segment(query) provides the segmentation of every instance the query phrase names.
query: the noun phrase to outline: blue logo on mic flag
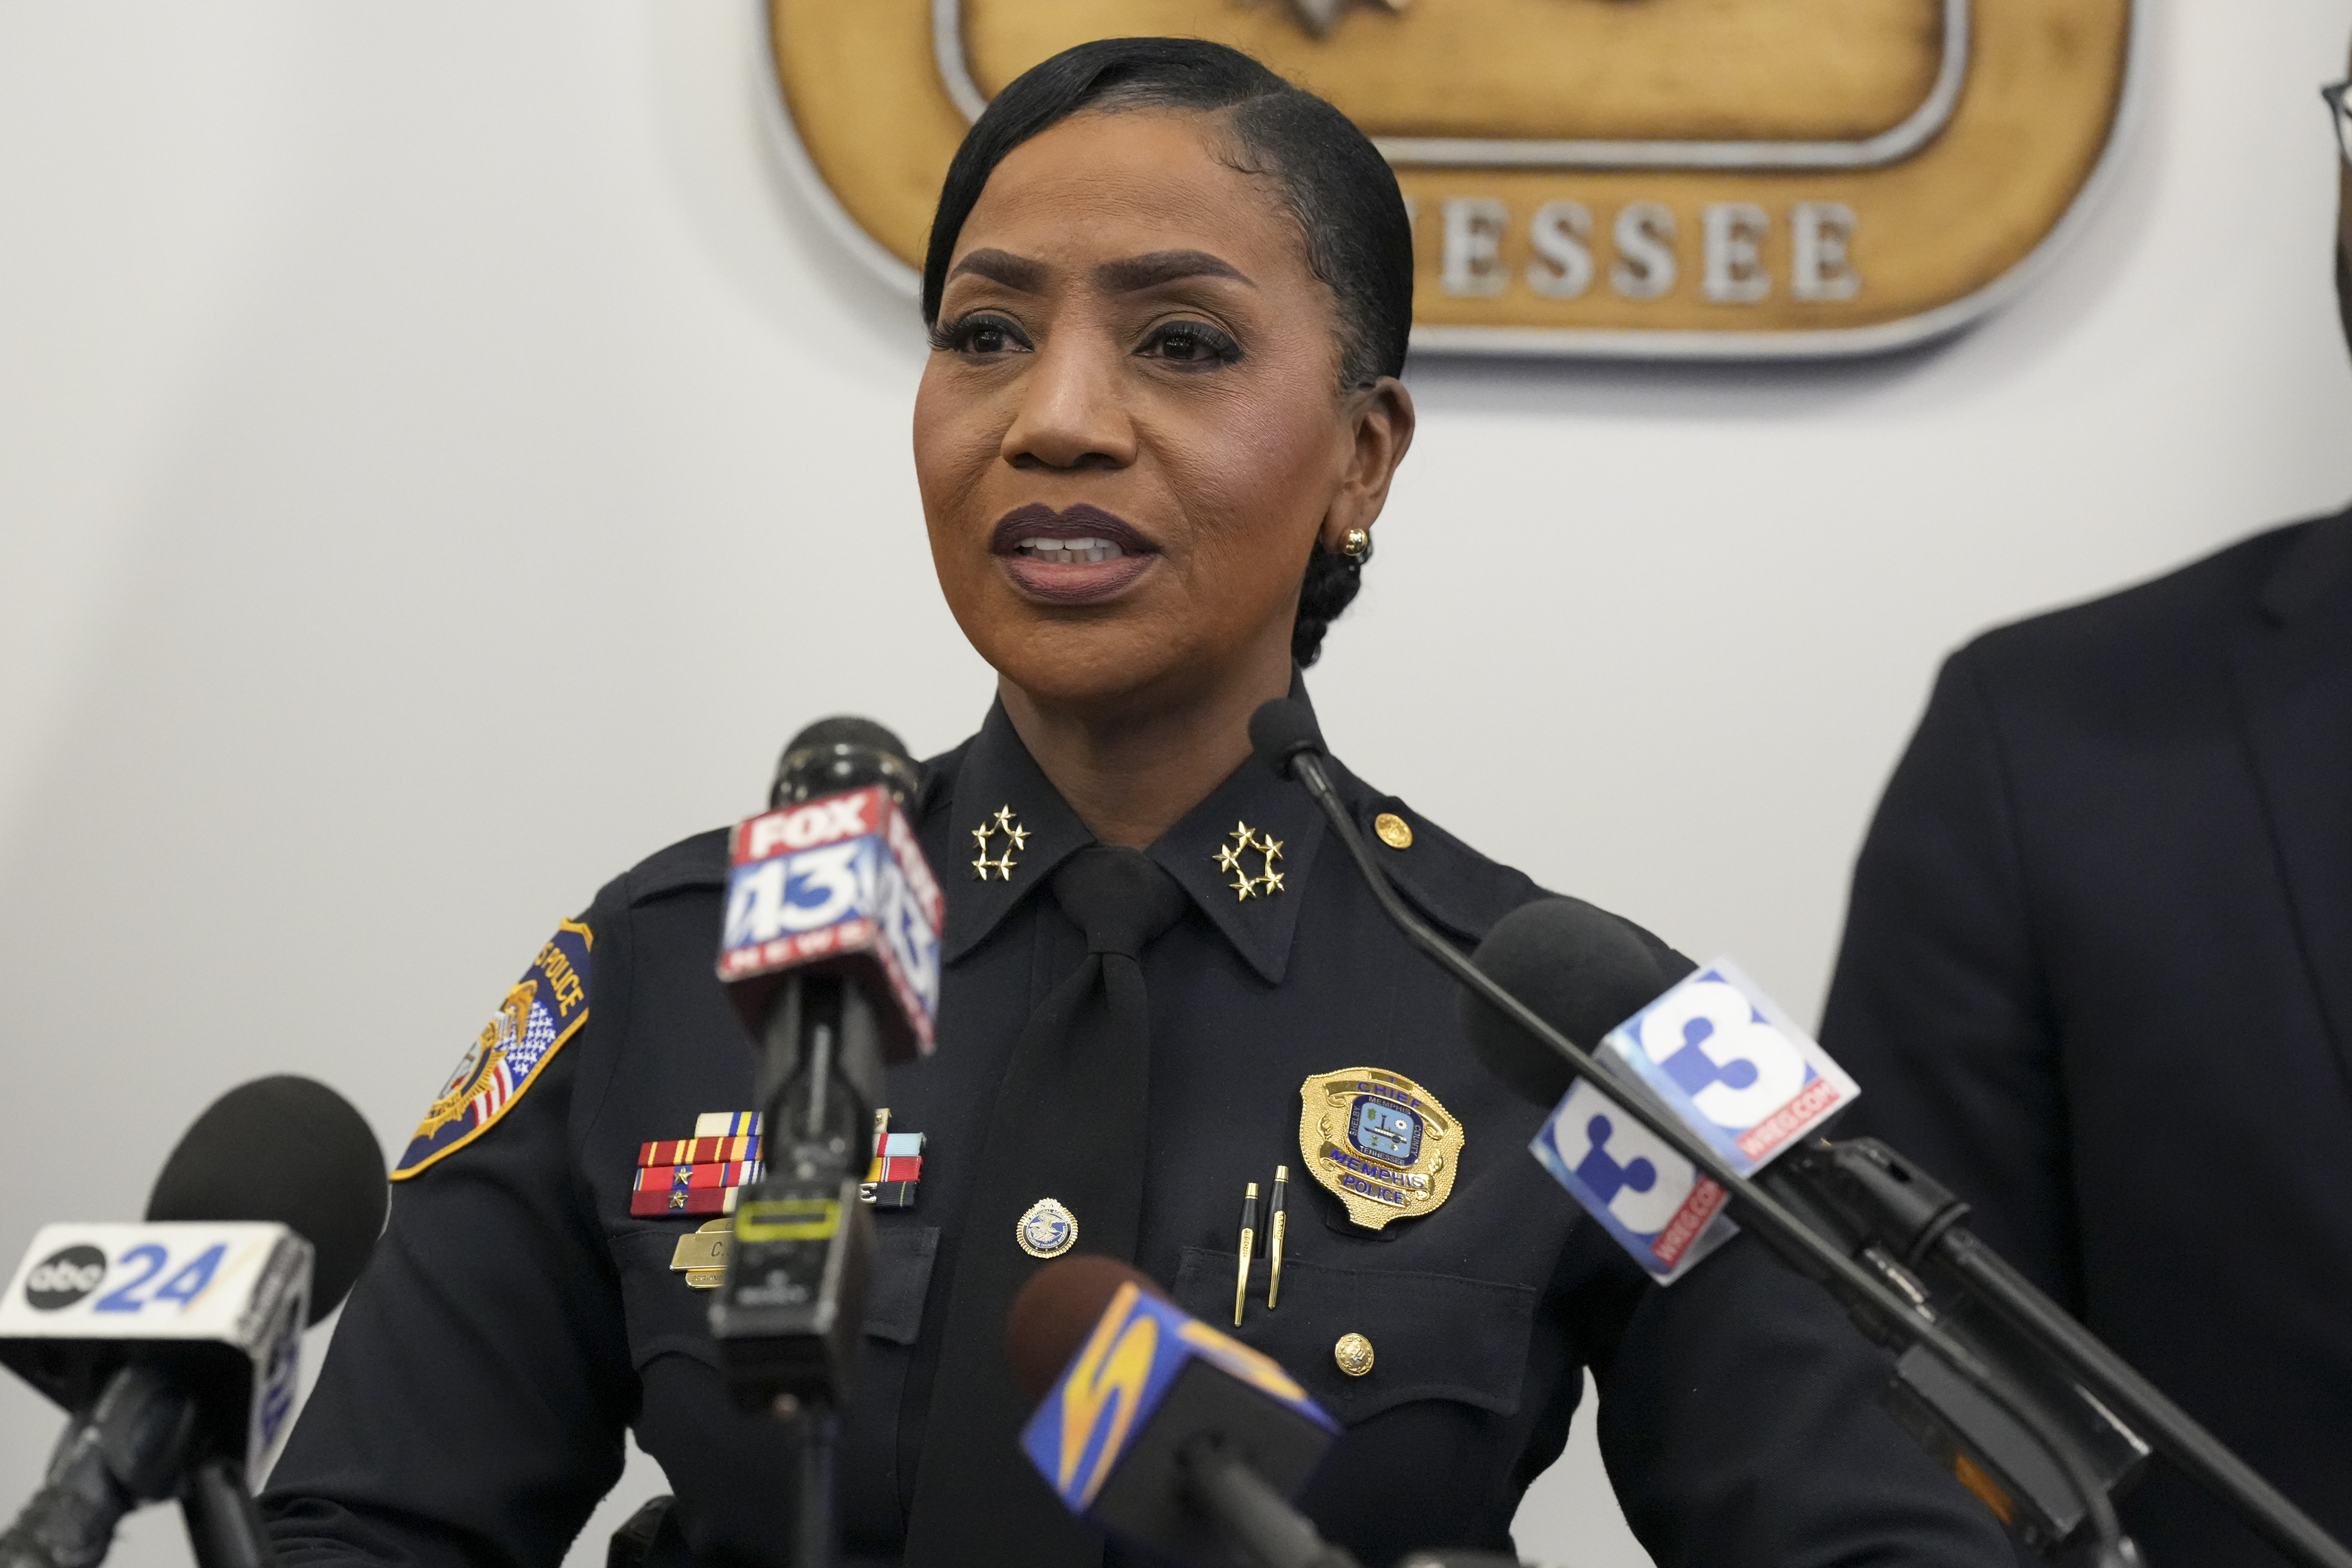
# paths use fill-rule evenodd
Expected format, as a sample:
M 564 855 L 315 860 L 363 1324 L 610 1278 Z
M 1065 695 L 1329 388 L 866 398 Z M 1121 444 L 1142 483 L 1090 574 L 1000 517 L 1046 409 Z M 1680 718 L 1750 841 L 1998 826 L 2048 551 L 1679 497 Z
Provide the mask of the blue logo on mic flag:
M 1750 1175 L 1860 1096 L 1857 1084 L 1727 959 L 1720 959 L 1680 982 L 1606 1036 L 1602 1058 L 1622 1064 L 1668 1104 L 1685 1126 L 1704 1138 L 1742 1175 Z
M 1189 1363 L 1203 1361 L 1332 1434 L 1340 1428 L 1277 1363 L 1129 1282 L 1120 1286 L 1085 1343 L 1037 1409 L 1023 1433 L 1022 1447 L 1034 1466 L 1073 1513 L 1087 1512 Z
M 1596 1060 L 1630 1092 L 1643 1094 L 1717 1150 L 1738 1174 L 1749 1176 L 1859 1095 L 1855 1083 L 1727 960 L 1720 960 L 1677 984 L 1605 1037 Z M 1580 1079 L 1540 1129 L 1530 1150 L 1595 1219 L 1662 1283 L 1672 1283 L 1738 1231 L 1724 1210 L 1728 1194 L 1622 1108 L 1610 1090 Z
M 1723 1210 L 1727 1194 L 1601 1090 L 1580 1078 L 1529 1144 L 1531 1152 L 1631 1256 L 1662 1283 L 1671 1283 L 1738 1232 Z
M 393 1180 L 408 1179 L 488 1131 L 523 1093 L 545 1065 L 586 1021 L 592 931 L 584 924 L 564 920 L 452 1071 L 390 1175 Z

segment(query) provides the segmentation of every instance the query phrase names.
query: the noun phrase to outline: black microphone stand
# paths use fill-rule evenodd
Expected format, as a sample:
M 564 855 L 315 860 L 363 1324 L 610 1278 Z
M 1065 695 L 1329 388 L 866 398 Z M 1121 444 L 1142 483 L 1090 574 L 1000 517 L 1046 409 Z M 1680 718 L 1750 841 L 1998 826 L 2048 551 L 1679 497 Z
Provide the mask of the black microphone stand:
M 275 1568 L 276 1559 L 238 1458 L 205 1451 L 211 1440 L 196 1400 L 178 1387 L 164 1366 L 135 1361 L 109 1376 L 93 1405 L 73 1419 L 58 1442 L 42 1487 L 0 1539 L 0 1568 L 95 1568 L 107 1556 L 121 1520 L 138 1506 L 178 1494 L 198 1568 Z
M 860 1196 L 875 1110 L 884 1090 L 883 1021 L 859 982 L 838 970 L 788 973 L 765 1007 L 755 1100 L 762 1109 L 763 1177 L 741 1194 L 725 1279 L 710 1312 L 732 1398 L 740 1409 L 771 1414 L 791 1425 L 796 1446 L 795 1563 L 803 1568 L 831 1568 L 838 1554 L 834 1479 L 840 1414 L 847 1405 L 876 1247 L 874 1216 Z M 881 784 L 903 806 L 920 784 L 896 736 L 866 721 L 835 717 L 806 727 L 787 744 L 770 793 L 771 810 L 864 785 Z
M 830 1568 L 838 1553 L 833 1485 L 838 1418 L 847 1401 L 875 1249 L 873 1216 L 859 1194 L 881 1081 L 879 1035 L 872 1004 L 856 982 L 837 973 L 787 976 L 769 1016 L 761 1063 L 762 1145 L 767 1173 L 740 1197 L 726 1279 L 712 1308 L 712 1325 L 738 1408 L 771 1414 L 791 1425 L 796 1446 L 795 1563 L 805 1568 Z
M 225 1455 L 203 1461 L 194 1468 L 184 1483 L 180 1501 L 197 1568 L 276 1568 L 277 1560 L 242 1463 Z
M 1178 1452 L 1178 1465 L 1186 1501 L 1213 1521 L 1229 1546 L 1255 1568 L 1361 1568 L 1349 1552 L 1322 1539 L 1313 1522 L 1295 1508 L 1228 1443 L 1212 1433 L 1194 1439 Z
M 2146 1436 L 2151 1447 L 2233 1510 L 2245 1522 L 2292 1560 L 2335 1568 L 2352 1563 L 2352 1555 L 2227 1447 L 1961 1224 L 1969 1209 L 1931 1176 L 1875 1139 L 1816 1140 L 1789 1153 L 1762 1178 L 1801 1186 L 1834 1209 L 1861 1246 L 1880 1249 L 1950 1295 L 1981 1309 L 2131 1428 Z
M 1462 984 L 1560 1057 L 1578 1075 L 1607 1089 L 1614 1101 L 1727 1193 L 1734 1216 L 1790 1267 L 1829 1289 L 1866 1335 L 1897 1352 L 1921 1348 L 1951 1373 L 1960 1386 L 2032 1436 L 2080 1499 L 2094 1568 L 2125 1568 L 2140 1561 L 2121 1528 L 2097 1466 L 2070 1428 L 2012 1376 L 1985 1361 L 1922 1310 L 1926 1303 L 1897 1288 L 1885 1274 L 1857 1261 L 1810 1226 L 1775 1194 L 1742 1177 L 1715 1151 L 1643 1094 L 1612 1078 L 1585 1051 L 1490 978 L 1407 907 L 1389 883 L 1334 787 L 1312 731 L 1277 740 L 1278 729 L 1261 741 L 1261 720 L 1287 703 L 1279 700 L 1260 709 L 1251 726 L 1262 757 L 1302 784 L 1321 810 L 1388 919 L 1412 943 Z M 2311 1558 L 2321 1568 L 2352 1568 L 2352 1558 Z

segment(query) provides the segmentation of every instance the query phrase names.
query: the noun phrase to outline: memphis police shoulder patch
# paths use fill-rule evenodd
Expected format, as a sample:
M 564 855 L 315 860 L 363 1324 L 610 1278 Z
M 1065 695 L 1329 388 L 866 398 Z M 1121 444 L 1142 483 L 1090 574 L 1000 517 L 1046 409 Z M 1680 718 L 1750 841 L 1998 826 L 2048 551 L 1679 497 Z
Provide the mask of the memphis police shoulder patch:
M 587 1020 L 592 931 L 584 923 L 564 921 L 499 1006 L 445 1083 L 391 1174 L 394 1181 L 411 1177 L 482 1134 L 511 1107 L 556 1053 Z

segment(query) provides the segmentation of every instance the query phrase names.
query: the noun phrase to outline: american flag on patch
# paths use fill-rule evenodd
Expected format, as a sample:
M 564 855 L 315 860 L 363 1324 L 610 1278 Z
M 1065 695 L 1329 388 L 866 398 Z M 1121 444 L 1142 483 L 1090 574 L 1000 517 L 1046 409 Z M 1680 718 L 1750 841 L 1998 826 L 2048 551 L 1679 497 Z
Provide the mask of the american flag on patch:
M 512 1036 L 510 1024 L 484 1074 L 480 1086 L 471 1103 L 478 1125 L 487 1125 L 515 1093 L 517 1086 L 528 1079 L 533 1068 L 554 1042 L 557 1033 L 552 1016 L 545 1005 L 534 1001 L 520 1039 Z

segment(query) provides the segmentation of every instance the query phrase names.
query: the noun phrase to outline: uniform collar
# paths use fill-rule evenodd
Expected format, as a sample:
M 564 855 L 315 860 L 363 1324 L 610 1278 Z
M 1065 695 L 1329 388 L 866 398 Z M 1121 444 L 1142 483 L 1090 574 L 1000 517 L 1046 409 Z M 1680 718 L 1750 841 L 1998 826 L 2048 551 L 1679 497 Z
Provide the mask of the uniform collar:
M 1249 758 L 1148 850 L 1264 981 L 1279 984 L 1325 824 L 1305 791 Z M 952 964 L 985 939 L 1073 853 L 1097 841 L 1037 766 L 1000 703 L 994 703 L 956 769 L 949 807 L 951 858 L 940 868 L 948 894 L 941 957 Z M 1304 684 L 1294 673 L 1291 697 L 1306 702 Z M 1245 898 L 1235 884 L 1244 876 L 1251 886 Z

